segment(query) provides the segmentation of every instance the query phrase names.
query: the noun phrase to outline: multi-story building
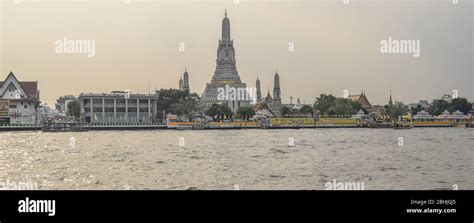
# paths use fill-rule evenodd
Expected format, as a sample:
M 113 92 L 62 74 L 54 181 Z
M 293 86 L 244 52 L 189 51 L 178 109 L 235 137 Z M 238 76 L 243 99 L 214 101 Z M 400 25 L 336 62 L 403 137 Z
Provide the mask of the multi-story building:
M 3 124 L 22 124 L 37 125 L 41 121 L 39 113 L 40 111 L 40 103 L 38 85 L 38 81 L 19 81 L 11 71 L 4 81 L 0 81 L 0 102 L 2 111 L 0 113 L 0 119 Z
M 157 109 L 158 95 L 154 94 L 131 94 L 130 92 L 118 91 L 114 91 L 109 94 L 103 93 L 83 93 L 79 96 L 81 111 L 81 116 L 83 120 L 89 123 L 100 123 L 104 124 L 109 123 L 146 123 L 148 124 L 155 123 L 157 119 Z

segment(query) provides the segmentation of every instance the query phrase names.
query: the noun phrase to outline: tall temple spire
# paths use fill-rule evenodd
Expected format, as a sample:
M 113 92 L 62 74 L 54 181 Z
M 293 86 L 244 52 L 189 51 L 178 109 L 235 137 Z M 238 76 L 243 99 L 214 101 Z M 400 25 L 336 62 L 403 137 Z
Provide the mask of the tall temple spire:
M 187 90 L 188 91 L 190 90 L 189 83 L 189 75 L 187 71 L 187 67 L 186 66 L 185 71 L 183 75 L 183 90 Z
M 222 38 L 219 42 L 217 53 L 217 61 L 216 59 L 217 64 L 215 73 L 213 79 L 221 81 L 225 79 L 227 80 L 231 80 L 240 82 L 240 78 L 237 71 L 236 66 L 235 52 L 234 48 L 233 43 L 230 36 L 230 22 L 227 16 L 222 20 Z
M 277 100 L 281 99 L 281 95 L 280 84 L 278 71 L 277 70 L 274 76 L 274 86 L 273 95 L 274 99 L 278 99 Z
M 390 95 L 388 105 L 393 105 L 392 97 L 392 93 L 390 89 Z
M 260 101 L 261 99 L 261 90 L 260 81 L 257 75 L 256 86 L 256 97 L 257 101 Z
M 179 89 L 181 91 L 185 90 L 184 89 L 183 86 L 183 81 L 182 77 L 180 77 L 179 82 L 178 90 Z
M 216 64 L 216 68 L 211 80 L 207 85 L 202 96 L 202 102 L 206 108 L 210 108 L 213 104 L 220 103 L 226 104 L 235 113 L 241 107 L 250 105 L 252 99 L 243 98 L 235 99 L 229 99 L 221 100 L 217 93 L 221 89 L 228 89 L 228 87 L 239 89 L 246 89 L 247 85 L 241 81 L 240 77 L 237 70 L 236 64 L 235 51 L 230 32 L 230 22 L 226 9 L 225 16 L 222 21 L 222 36 L 218 43 Z
M 266 99 L 272 99 L 271 95 L 270 94 L 269 89 L 268 87 Z
M 230 31 L 230 21 L 228 17 L 227 16 L 227 9 L 225 12 L 225 16 L 222 23 L 222 39 L 220 39 L 224 42 L 229 42 L 231 40 Z

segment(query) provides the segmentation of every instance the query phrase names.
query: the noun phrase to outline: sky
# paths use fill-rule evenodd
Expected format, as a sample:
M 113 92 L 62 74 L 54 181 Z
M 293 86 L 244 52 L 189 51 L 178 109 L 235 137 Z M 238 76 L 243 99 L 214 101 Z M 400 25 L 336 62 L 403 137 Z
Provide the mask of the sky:
M 226 8 L 231 24 L 231 33 L 236 53 L 237 67 L 241 79 L 250 87 L 255 87 L 255 79 L 260 78 L 263 96 L 273 88 L 273 75 L 278 69 L 283 103 L 300 98 L 302 102 L 311 103 L 323 92 L 342 97 L 346 90 L 351 94 L 358 94 L 363 90 L 372 104 L 386 104 L 391 91 L 394 100 L 410 103 L 423 99 L 433 100 L 456 91 L 459 96 L 474 100 L 473 55 L 473 0 L 459 0 L 457 5 L 450 0 L 349 0 L 348 5 L 341 0 L 248 0 L 218 0 L 210 1 L 188 0 L 167 1 L 159 0 L 95 0 L 18 0 L 0 0 L 0 79 L 4 79 L 12 70 L 20 81 L 38 81 L 41 101 L 51 106 L 60 95 L 87 93 L 101 93 L 116 90 L 130 90 L 134 93 L 146 93 L 162 88 L 177 88 L 179 79 L 187 66 L 190 77 L 190 90 L 201 95 L 214 72 L 218 40 L 221 35 L 221 24 Z M 381 53 L 381 41 L 390 39 L 397 40 L 414 40 L 420 43 L 420 57 L 413 57 L 413 53 Z M 57 41 L 65 39 L 95 41 L 95 56 L 89 57 L 85 54 L 57 52 Z

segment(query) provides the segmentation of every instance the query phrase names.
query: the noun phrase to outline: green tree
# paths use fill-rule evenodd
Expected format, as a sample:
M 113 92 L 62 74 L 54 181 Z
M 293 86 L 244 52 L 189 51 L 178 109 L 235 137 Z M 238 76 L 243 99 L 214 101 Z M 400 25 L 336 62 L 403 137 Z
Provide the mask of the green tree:
M 313 114 L 313 109 L 312 107 L 308 105 L 304 105 L 304 106 L 300 108 L 299 113 L 303 115 L 310 116 L 314 115 Z
M 414 108 L 412 108 L 412 114 L 415 115 L 419 112 L 423 110 L 422 106 L 419 104 Z
M 334 111 L 334 114 L 337 115 L 352 115 L 357 113 L 362 107 L 360 103 L 352 101 L 353 100 L 342 98 L 337 98 L 335 102 L 335 106 L 330 108 L 330 110 Z
M 472 104 L 468 102 L 466 98 L 456 98 L 452 99 L 449 95 L 444 95 L 440 98 L 442 99 L 433 100 L 432 107 L 431 105 L 430 112 L 431 114 L 436 116 L 441 114 L 446 110 L 451 113 L 457 110 L 458 110 L 466 114 L 468 113 L 472 106 Z
M 214 104 L 204 113 L 208 116 L 212 117 L 213 119 L 218 121 L 226 119 L 225 118 L 225 116 L 229 116 L 233 115 L 232 111 L 231 110 L 227 105 L 223 104 Z
M 192 119 L 193 115 L 198 115 L 201 111 L 201 105 L 199 96 L 195 93 L 191 93 L 181 98 L 179 98 L 177 102 L 170 104 L 168 108 L 168 112 L 179 115 L 183 115 L 189 118 L 190 119 Z
M 469 112 L 472 106 L 472 104 L 468 102 L 466 98 L 454 98 L 456 99 L 452 99 L 452 100 L 447 109 L 448 109 L 449 112 L 454 112 L 457 110 L 466 114 Z
M 158 98 L 157 113 L 158 119 L 162 120 L 164 113 L 170 113 L 180 115 L 184 115 L 190 118 L 195 114 L 203 113 L 203 107 L 200 101 L 199 96 L 195 93 L 189 93 L 189 91 L 181 91 L 177 89 L 161 89 L 155 93 L 159 94 Z
M 245 107 L 240 107 L 237 112 L 238 119 L 239 118 L 245 120 L 247 120 L 256 114 L 253 108 L 249 106 L 243 106 Z
M 442 112 L 446 110 L 448 107 L 450 103 L 448 100 L 438 99 L 437 100 L 433 100 L 433 102 L 429 112 L 431 113 L 429 114 L 436 116 L 442 114 Z
M 66 111 L 66 115 L 71 117 L 78 118 L 80 117 L 80 101 L 77 99 L 74 100 L 69 102 L 67 105 Z
M 407 107 L 401 102 L 395 102 L 394 104 L 390 106 L 391 105 L 385 105 L 386 111 L 387 113 L 391 118 L 392 119 L 396 120 L 400 116 L 407 112 Z
M 55 109 L 60 112 L 64 112 L 66 109 L 65 102 L 69 100 L 74 100 L 77 98 L 73 95 L 66 95 L 59 97 L 56 101 L 55 105 Z
M 336 104 L 336 97 L 330 94 L 329 95 L 323 94 L 321 94 L 316 100 L 314 106 L 315 109 L 320 111 L 320 114 L 326 114 L 330 113 L 330 110 L 332 107 L 333 109 Z
M 296 109 L 298 108 L 294 108 L 292 109 L 291 110 L 291 114 L 293 117 L 301 115 L 300 114 L 300 110 Z
M 292 113 L 290 108 L 287 106 L 282 106 L 281 109 L 281 115 L 282 117 L 291 116 Z

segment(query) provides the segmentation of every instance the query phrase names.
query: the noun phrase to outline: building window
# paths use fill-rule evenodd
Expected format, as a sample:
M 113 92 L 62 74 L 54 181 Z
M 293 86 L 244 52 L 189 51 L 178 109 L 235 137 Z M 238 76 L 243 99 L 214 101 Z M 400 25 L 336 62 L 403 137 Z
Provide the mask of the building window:
M 16 109 L 17 107 L 17 105 L 9 105 L 9 108 L 12 109 Z
M 83 99 L 84 106 L 86 106 L 90 105 L 90 99 Z
M 24 109 L 27 109 L 28 107 L 29 106 L 25 104 L 24 107 Z
M 9 91 L 10 92 L 15 92 L 17 90 L 15 86 L 12 84 L 11 86 L 10 84 Z

